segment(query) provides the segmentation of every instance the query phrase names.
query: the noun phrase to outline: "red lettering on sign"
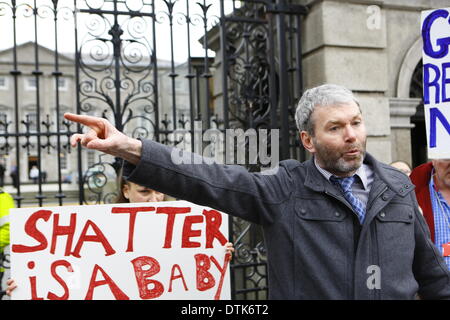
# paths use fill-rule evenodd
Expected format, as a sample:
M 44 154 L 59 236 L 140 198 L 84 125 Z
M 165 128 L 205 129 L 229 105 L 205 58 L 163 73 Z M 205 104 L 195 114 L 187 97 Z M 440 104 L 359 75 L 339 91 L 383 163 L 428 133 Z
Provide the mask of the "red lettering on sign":
M 46 221 L 51 217 L 52 211 L 46 210 L 39 210 L 32 214 L 26 221 L 24 231 L 30 236 L 41 244 L 34 246 L 18 245 L 16 244 L 12 245 L 12 251 L 17 253 L 21 253 L 34 252 L 46 249 L 48 244 L 47 240 L 44 234 L 38 230 L 36 224 L 39 219 Z
M 165 240 L 163 248 L 171 248 L 172 239 L 173 233 L 173 229 L 176 215 L 179 214 L 185 214 L 190 212 L 192 208 L 188 207 L 158 207 L 156 213 L 159 214 L 167 214 L 168 216 L 167 220 L 166 231 Z
M 223 245 L 227 242 L 226 238 L 219 229 L 222 223 L 222 216 L 218 211 L 214 210 L 203 210 L 203 214 L 206 218 L 206 248 L 213 248 L 212 244 L 215 238 Z
M 196 263 L 196 283 L 198 291 L 204 291 L 210 289 L 215 286 L 215 281 L 213 275 L 208 271 L 210 268 L 210 260 L 208 256 L 204 254 L 197 254 L 194 256 Z
M 129 258 L 135 275 L 140 299 L 154 299 L 162 296 L 165 292 L 170 293 L 197 290 L 206 294 L 215 292 L 214 299 L 220 299 L 226 274 L 229 266 L 231 255 L 226 253 L 224 260 L 218 260 L 214 256 L 192 252 L 189 260 L 183 260 L 186 254 L 176 256 L 178 260 L 174 260 L 172 264 L 161 266 L 159 261 L 152 257 L 142 256 L 132 260 L 136 255 Z M 84 221 L 77 213 L 70 213 L 70 218 L 59 213 L 54 213 L 52 224 L 49 220 L 53 212 L 49 210 L 38 210 L 31 214 L 24 224 L 24 233 L 33 239 L 22 243 L 31 243 L 31 245 L 17 244 L 12 244 L 12 251 L 18 253 L 26 253 L 45 250 L 49 246 L 49 253 L 55 255 L 56 250 L 62 251 L 64 245 L 64 256 L 73 256 L 81 259 L 81 251 L 86 242 L 98 242 L 94 245 L 88 245 L 83 252 L 83 259 L 91 246 L 95 248 L 95 253 L 104 251 L 106 256 L 110 256 L 116 253 L 106 236 L 114 235 L 105 232 L 110 229 L 100 230 L 102 225 L 98 225 L 91 220 Z M 219 243 L 223 245 L 228 241 L 220 229 L 222 222 L 221 213 L 215 210 L 202 210 L 202 214 L 194 215 L 185 215 L 191 212 L 192 208 L 188 207 L 111 207 L 111 214 L 129 214 L 118 218 L 114 216 L 109 216 L 122 222 L 128 219 L 128 240 L 126 252 L 134 252 L 134 234 L 138 242 L 137 232 L 142 229 L 135 230 L 138 213 L 143 212 L 154 212 L 167 215 L 167 220 L 163 215 L 158 218 L 167 221 L 163 248 L 171 248 L 177 215 L 184 214 L 177 222 L 177 229 L 183 222 L 181 237 L 175 240 L 177 247 L 180 239 L 182 248 L 198 248 L 205 244 L 205 248 L 212 248 Z M 74 272 L 71 263 L 61 259 L 50 264 L 50 270 L 36 270 L 34 261 L 29 261 L 27 266 L 30 271 L 28 275 L 31 294 L 31 299 L 38 300 L 48 299 L 53 300 L 66 300 L 79 294 L 77 290 L 73 291 L 68 280 L 67 275 Z M 127 295 L 99 265 L 92 263 L 93 267 L 85 298 L 89 300 L 94 298 L 94 288 L 106 285 L 99 291 L 110 290 L 115 299 L 130 299 Z M 193 290 L 193 283 L 189 289 L 182 269 L 183 263 L 195 263 L 196 280 L 196 286 Z M 46 289 L 40 276 L 45 271 L 54 279 L 52 290 Z M 161 272 L 161 268 L 167 271 L 171 267 L 170 278 L 167 279 L 168 272 Z M 80 226 L 84 225 L 80 233 L 77 228 L 77 222 Z M 46 228 L 39 229 L 38 224 L 45 224 Z M 120 248 L 125 250 L 125 237 L 123 244 Z M 118 223 L 126 228 L 126 223 Z M 53 226 L 52 234 L 50 239 L 50 230 Z M 76 233 L 79 240 L 73 238 Z M 174 281 L 182 279 L 178 284 Z M 97 289 L 97 298 L 100 294 Z M 127 230 L 122 230 L 122 235 Z
M 65 252 L 64 256 L 69 256 L 71 249 L 76 226 L 76 214 L 72 213 L 70 217 L 70 222 L 69 226 L 59 226 L 59 218 L 60 214 L 54 214 L 53 219 L 53 228 L 52 241 L 51 246 L 50 253 L 54 254 L 56 247 L 56 240 L 58 236 L 66 235 L 67 237 Z
M 29 277 L 31 292 L 31 299 L 34 300 L 45 300 L 41 297 L 37 297 L 37 292 L 36 277 L 34 276 L 30 277 Z M 27 263 L 27 267 L 31 270 L 35 268 L 35 263 L 34 261 L 30 261 Z
M 36 277 L 34 276 L 30 277 L 29 276 L 31 291 L 31 300 L 44 300 L 44 298 L 40 297 L 37 296 L 36 279 Z
M 151 257 L 146 256 L 142 256 L 130 261 L 133 265 L 136 279 L 139 291 L 139 296 L 143 299 L 153 299 L 158 297 L 162 295 L 164 291 L 164 287 L 159 281 L 150 279 L 149 278 L 159 273 L 160 269 L 160 265 L 157 260 Z M 149 284 L 153 284 L 153 288 L 149 290 Z M 144 265 L 147 268 L 144 271 Z
M 51 300 L 68 300 L 69 296 L 69 290 L 66 283 L 65 282 L 56 272 L 56 268 L 60 266 L 64 266 L 69 272 L 73 272 L 73 269 L 71 265 L 68 261 L 62 260 L 58 260 L 54 262 L 53 262 L 51 266 L 51 273 L 55 280 L 62 286 L 64 290 L 64 294 L 60 297 L 55 294 L 51 292 L 48 293 L 47 298 Z
M 125 213 L 126 213 L 130 214 L 129 221 L 128 245 L 126 252 L 133 252 L 133 246 L 134 232 L 136 217 L 138 212 L 145 212 L 154 211 L 156 207 L 131 207 L 133 208 L 127 207 L 113 207 L 111 212 L 114 214 Z
M 71 254 L 74 256 L 80 258 L 80 252 L 84 242 L 98 242 L 102 244 L 106 252 L 104 256 L 108 256 L 114 254 L 115 252 L 104 235 L 96 224 L 90 220 L 88 220 L 85 225 L 83 229 L 77 244 L 73 253 Z M 92 227 L 96 235 L 87 235 L 88 227 Z
M 120 289 L 104 270 L 99 266 L 96 264 L 94 267 L 87 294 L 85 298 L 85 300 L 92 300 L 93 298 L 93 294 L 94 288 L 95 288 L 102 285 L 108 285 L 116 300 L 129 300 L 129 297 L 122 291 Z M 96 281 L 98 270 L 102 273 L 104 280 Z
M 187 216 L 185 219 L 182 232 L 182 248 L 194 248 L 199 247 L 202 245 L 198 242 L 190 241 L 190 238 L 195 237 L 199 237 L 201 234 L 201 230 L 192 230 L 192 224 L 197 223 L 202 223 L 203 221 L 203 216 L 197 216 Z
M 177 279 L 181 278 L 186 292 L 188 290 L 183 274 L 179 265 L 178 264 L 174 264 L 171 271 L 171 275 L 168 292 L 172 292 L 172 281 Z M 179 274 L 176 276 L 174 275 L 175 269 L 178 269 Z
M 228 264 L 231 259 L 231 254 L 229 253 L 227 253 L 224 258 L 224 263 L 222 267 L 219 264 L 215 257 L 213 256 L 210 257 L 211 261 L 213 262 L 220 272 L 221 276 L 220 277 L 219 283 L 215 297 L 215 300 L 219 300 L 222 289 L 223 283 L 227 269 Z

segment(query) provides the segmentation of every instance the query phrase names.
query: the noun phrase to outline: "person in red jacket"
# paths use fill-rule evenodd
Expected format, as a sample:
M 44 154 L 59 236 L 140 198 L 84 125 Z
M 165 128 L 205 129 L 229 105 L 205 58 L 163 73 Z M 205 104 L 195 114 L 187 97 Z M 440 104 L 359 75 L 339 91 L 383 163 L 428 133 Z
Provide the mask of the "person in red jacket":
M 417 167 L 411 172 L 410 179 L 416 187 L 415 191 L 418 202 L 422 210 L 426 221 L 429 227 L 432 240 L 441 252 L 448 266 L 450 267 L 450 159 L 445 159 L 441 160 L 433 160 Z

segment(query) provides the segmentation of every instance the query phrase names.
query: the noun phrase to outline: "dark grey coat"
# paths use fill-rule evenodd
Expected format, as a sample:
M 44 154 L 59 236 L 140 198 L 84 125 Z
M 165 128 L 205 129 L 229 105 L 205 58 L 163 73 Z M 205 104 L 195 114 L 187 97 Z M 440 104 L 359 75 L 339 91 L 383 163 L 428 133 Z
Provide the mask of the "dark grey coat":
M 450 298 L 450 274 L 438 251 L 430 239 L 428 227 L 418 209 L 413 186 L 407 176 L 366 154 L 365 162 L 373 168 L 375 174 L 369 197 L 364 225 L 360 226 L 353 211 L 340 192 L 320 174 L 311 160 L 301 163 L 295 160 L 282 161 L 276 174 L 268 175 L 247 172 L 245 168 L 239 166 L 199 164 L 175 165 L 171 159 L 171 148 L 146 140 L 143 145 L 141 162 L 136 166 L 126 163 L 124 167 L 124 174 L 129 180 L 181 199 L 208 206 L 263 226 L 268 258 L 270 299 L 414 299 L 417 293 L 424 299 Z M 381 275 L 379 284 L 376 280 L 377 275 Z

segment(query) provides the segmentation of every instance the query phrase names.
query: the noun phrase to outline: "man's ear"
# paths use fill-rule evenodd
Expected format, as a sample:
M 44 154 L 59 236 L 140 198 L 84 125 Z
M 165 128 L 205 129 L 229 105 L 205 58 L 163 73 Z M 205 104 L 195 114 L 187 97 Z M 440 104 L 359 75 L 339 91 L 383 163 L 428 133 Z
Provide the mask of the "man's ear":
M 301 131 L 299 135 L 300 135 L 300 139 L 305 149 L 311 153 L 313 153 L 316 151 L 315 149 L 313 140 L 311 135 L 307 134 L 309 133 L 305 131 Z

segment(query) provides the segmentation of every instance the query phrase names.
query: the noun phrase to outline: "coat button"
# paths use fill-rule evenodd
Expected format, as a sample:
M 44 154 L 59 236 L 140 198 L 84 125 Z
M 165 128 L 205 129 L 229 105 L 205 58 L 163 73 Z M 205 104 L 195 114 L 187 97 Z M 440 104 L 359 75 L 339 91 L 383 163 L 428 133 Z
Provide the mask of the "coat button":
M 382 213 L 381 211 L 380 216 L 384 218 L 385 217 L 385 213 L 383 211 Z
M 335 214 L 333 214 L 337 217 L 340 217 L 341 214 L 339 212 L 335 212 Z
M 305 215 L 306 214 L 306 210 L 305 209 L 301 209 L 300 211 L 301 215 Z
M 382 199 L 382 200 L 387 201 L 388 200 L 388 196 L 385 194 L 383 194 Z

